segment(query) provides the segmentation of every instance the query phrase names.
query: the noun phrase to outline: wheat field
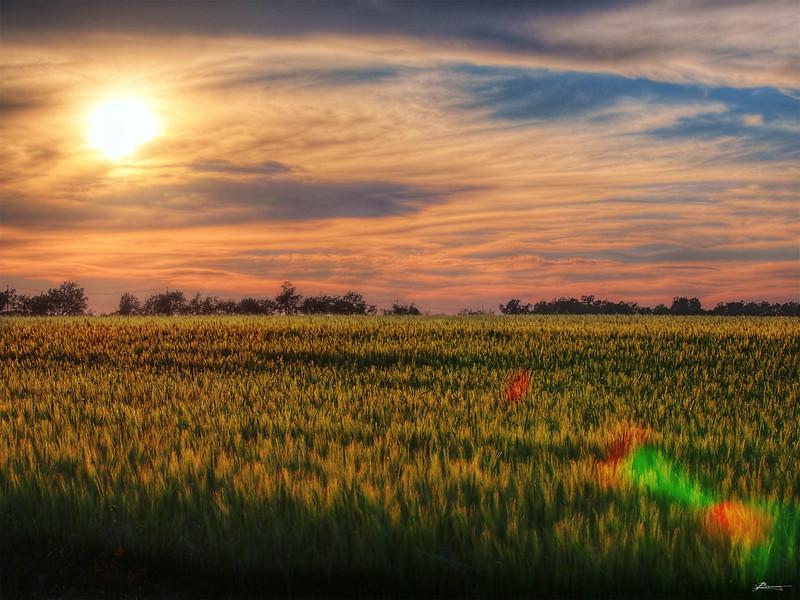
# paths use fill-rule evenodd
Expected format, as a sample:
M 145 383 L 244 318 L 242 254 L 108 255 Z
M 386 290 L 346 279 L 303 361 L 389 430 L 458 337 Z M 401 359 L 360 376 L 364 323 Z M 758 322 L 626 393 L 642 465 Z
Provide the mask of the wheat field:
M 800 502 L 800 319 L 554 316 L 550 317 L 442 317 L 8 318 L 0 322 L 0 595 L 110 595 L 581 596 L 748 596 L 759 581 L 800 586 L 797 507 Z M 761 508 L 767 533 L 757 539 L 716 533 L 707 526 L 711 508 L 729 501 Z M 624 431 L 647 431 L 646 474 L 623 477 L 605 472 L 610 450 Z M 510 398 L 506 382 L 518 371 L 527 374 L 522 391 Z M 695 494 L 688 496 L 666 486 L 686 481 Z

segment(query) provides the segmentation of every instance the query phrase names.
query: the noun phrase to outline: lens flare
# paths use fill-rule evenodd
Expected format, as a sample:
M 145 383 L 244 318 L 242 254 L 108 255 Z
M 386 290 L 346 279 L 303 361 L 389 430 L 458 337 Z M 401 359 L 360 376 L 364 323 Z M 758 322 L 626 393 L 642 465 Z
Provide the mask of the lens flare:
M 657 448 L 643 446 L 633 451 L 626 462 L 624 472 L 626 477 L 637 487 L 653 494 L 690 507 L 701 507 L 709 505 L 714 501 L 711 495 L 707 492 L 695 481 L 684 473 L 680 467 L 667 459 Z
M 760 544 L 766 541 L 772 528 L 772 524 L 769 516 L 752 507 L 736 501 L 724 501 L 712 505 L 707 511 L 704 518 L 704 527 L 707 533 L 712 536 L 721 536 L 736 542 L 748 545 Z
M 622 480 L 620 470 L 633 450 L 651 439 L 654 435 L 651 430 L 634 425 L 624 424 L 617 427 L 607 448 L 605 458 L 597 463 L 597 470 L 600 483 L 605 487 L 612 487 L 619 484 Z
M 506 381 L 504 392 L 507 400 L 510 404 L 514 404 L 521 400 L 526 395 L 530 389 L 531 383 L 531 378 L 527 371 L 522 369 L 510 375 Z
M 709 539 L 722 539 L 733 544 L 741 550 L 750 568 L 762 573 L 781 564 L 790 564 L 798 554 L 798 533 L 800 529 L 800 513 L 794 504 L 782 505 L 774 502 L 754 500 L 746 502 L 734 500 L 722 500 L 691 477 L 676 463 L 668 459 L 662 451 L 651 445 L 654 433 L 636 426 L 627 425 L 620 427 L 609 443 L 605 457 L 597 462 L 597 473 L 600 484 L 607 486 L 628 485 L 649 495 L 676 504 L 697 515 L 701 529 Z
M 618 428 L 619 430 L 613 437 L 608 447 L 604 462 L 608 464 L 616 464 L 627 459 L 631 452 L 635 449 L 651 440 L 654 435 L 652 430 L 635 425 L 623 425 Z

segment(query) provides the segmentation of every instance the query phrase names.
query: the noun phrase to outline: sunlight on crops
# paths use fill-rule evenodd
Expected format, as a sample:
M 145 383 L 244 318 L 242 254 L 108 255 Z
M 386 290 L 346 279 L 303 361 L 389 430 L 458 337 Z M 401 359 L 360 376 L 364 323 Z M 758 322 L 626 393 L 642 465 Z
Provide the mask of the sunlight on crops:
M 538 318 L 122 318 L 6 319 L 0 332 L 0 553 L 26 558 L 21 548 L 45 548 L 68 556 L 90 551 L 119 571 L 131 559 L 152 579 L 162 566 L 244 590 L 269 588 L 281 594 L 357 589 L 368 595 L 419 592 L 442 595 L 669 594 L 680 580 L 680 593 L 692 595 L 743 593 L 758 581 L 796 582 L 800 561 L 792 540 L 800 483 L 797 461 L 800 444 L 800 321 L 789 319 L 542 317 Z M 711 529 L 734 530 L 755 541 L 767 529 L 785 532 L 784 553 L 745 552 L 731 535 L 712 535 Z M 765 519 L 749 516 L 725 502 L 757 503 Z M 513 402 L 508 399 L 509 384 L 521 372 L 527 376 Z M 71 570 L 88 579 L 99 575 L 76 560 Z

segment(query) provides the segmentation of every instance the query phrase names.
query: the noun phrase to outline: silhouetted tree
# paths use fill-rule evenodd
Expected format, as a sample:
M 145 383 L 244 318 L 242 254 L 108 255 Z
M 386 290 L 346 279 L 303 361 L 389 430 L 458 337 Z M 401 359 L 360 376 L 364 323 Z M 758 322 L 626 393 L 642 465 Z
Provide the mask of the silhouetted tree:
M 34 296 L 21 295 L 16 297 L 14 309 L 22 315 L 41 316 L 74 316 L 86 314 L 88 302 L 83 288 L 79 287 L 75 282 L 64 282 L 57 288 L 51 288 L 47 291 Z
M 51 309 L 51 300 L 47 293 L 42 293 L 35 296 L 20 295 L 18 299 L 18 305 L 19 311 L 22 315 L 33 316 L 41 316 L 52 315 Z
M 174 291 L 151 295 L 145 302 L 143 306 L 143 313 L 149 315 L 163 315 L 170 316 L 187 312 L 187 303 L 183 292 L 179 291 Z
M 383 311 L 385 315 L 407 315 L 414 316 L 421 315 L 420 310 L 412 303 L 408 304 L 404 304 L 394 303 L 391 309 Z
M 531 304 L 522 304 L 519 298 L 515 298 L 508 301 L 508 303 L 504 305 L 500 303 L 499 308 L 502 314 L 518 315 L 523 314 L 531 314 Z
M 84 288 L 79 287 L 77 283 L 73 282 L 64 282 L 57 288 L 51 288 L 47 293 L 50 305 L 47 313 L 58 316 L 75 316 L 85 314 L 88 307 L 88 300 L 85 294 Z
M 122 316 L 131 316 L 140 314 L 142 310 L 141 302 L 134 294 L 126 292 L 120 298 L 118 310 L 118 314 Z
M 274 300 L 246 297 L 239 301 L 221 299 L 216 296 L 204 296 L 198 293 L 188 302 L 181 290 L 152 295 L 142 304 L 135 295 L 126 292 L 120 298 L 117 315 L 172 315 L 297 314 L 371 315 L 377 312 L 375 305 L 368 304 L 362 294 L 351 291 L 341 296 L 323 294 L 304 298 L 290 281 L 281 284 L 281 291 Z M 592 295 L 584 295 L 579 298 L 560 297 L 549 301 L 542 300 L 532 305 L 515 298 L 499 306 L 501 313 L 510 315 L 551 314 L 696 315 L 800 317 L 800 303 L 794 301 L 779 303 L 745 301 L 719 302 L 712 310 L 704 310 L 698 297 L 675 297 L 670 307 L 660 304 L 651 308 L 632 302 L 601 300 Z M 34 296 L 19 295 L 10 286 L 0 293 L 0 314 L 42 316 L 51 315 L 65 316 L 86 314 L 88 306 L 85 290 L 74 282 L 64 282 L 60 286 Z M 391 308 L 381 311 L 387 315 L 420 315 L 421 311 L 413 304 L 394 303 Z M 458 315 L 489 315 L 493 312 L 482 309 L 462 309 Z
M 248 297 L 243 299 L 239 302 L 237 310 L 239 314 L 252 315 L 262 314 L 266 315 L 275 313 L 275 305 L 273 301 L 268 299 L 259 299 Z
M 189 302 L 186 308 L 186 313 L 192 315 L 215 315 L 236 314 L 238 311 L 238 305 L 235 301 L 229 300 L 223 300 L 216 296 L 207 296 L 203 297 L 199 292 Z
M 710 313 L 715 315 L 728 316 L 800 316 L 800 306 L 797 302 L 777 303 L 771 304 L 765 301 L 759 303 L 741 301 L 723 302 L 718 303 Z
M 365 300 L 361 294 L 351 291 L 342 296 L 320 295 L 305 298 L 300 305 L 299 312 L 306 314 L 341 314 L 345 315 L 362 314 L 374 314 L 376 311 L 376 306 L 367 304 Z
M 210 314 L 230 315 L 234 315 L 238 313 L 238 303 L 233 300 L 222 300 L 215 297 L 216 301 L 214 308 L 215 312 Z
M 695 297 L 691 298 L 683 297 L 675 297 L 669 312 L 675 315 L 699 315 L 704 314 L 700 300 Z
M 10 313 L 15 311 L 17 307 L 17 300 L 16 289 L 7 287 L 5 291 L 0 292 L 0 313 Z
M 275 297 L 274 301 L 277 312 L 287 315 L 291 315 L 297 313 L 302 301 L 302 296 L 297 291 L 294 285 L 289 281 L 285 281 L 281 287 L 281 292 Z
M 574 298 L 562 297 L 548 301 L 542 300 L 533 304 L 524 304 L 517 298 L 512 299 L 505 305 L 501 304 L 500 309 L 503 314 L 612 314 L 618 315 L 651 314 L 705 314 L 701 307 L 699 299 L 674 298 L 677 304 L 673 303 L 674 310 L 668 308 L 662 304 L 653 309 L 642 307 L 634 302 L 600 300 L 592 295 L 585 295 L 578 299 Z M 673 312 L 677 310 L 687 312 Z
M 362 294 L 352 291 L 348 291 L 341 299 L 343 307 L 348 311 L 347 314 L 375 314 L 377 310 L 376 306 L 367 303 Z
M 776 316 L 800 316 L 800 303 L 796 302 L 788 302 L 783 304 L 779 305 L 776 311 Z
M 477 309 L 473 308 L 465 308 L 460 310 L 457 314 L 460 316 L 482 316 L 495 315 L 494 311 L 482 307 Z

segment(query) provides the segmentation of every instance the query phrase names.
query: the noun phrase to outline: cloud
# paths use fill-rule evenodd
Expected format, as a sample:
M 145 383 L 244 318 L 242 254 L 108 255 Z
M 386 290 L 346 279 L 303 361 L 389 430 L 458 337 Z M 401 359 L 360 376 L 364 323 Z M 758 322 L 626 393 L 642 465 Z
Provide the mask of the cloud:
M 762 122 L 773 123 L 790 122 L 796 124 L 800 118 L 800 100 L 774 88 L 744 88 L 716 87 L 698 84 L 665 83 L 641 78 L 633 79 L 617 75 L 596 73 L 465 65 L 453 69 L 458 73 L 467 75 L 463 86 L 475 96 L 475 106 L 489 108 L 493 117 L 510 119 L 553 118 L 567 118 L 591 114 L 629 99 L 635 99 L 658 105 L 692 104 L 696 103 L 721 104 L 733 115 L 752 117 L 759 114 Z
M 90 227 L 102 224 L 109 213 L 105 208 L 93 206 L 89 204 L 69 201 L 61 202 L 20 194 L 15 196 L 9 195 L 0 197 L 0 225 L 9 228 L 29 230 L 53 230 L 72 229 L 82 226 Z
M 45 89 L 29 89 L 21 87 L 16 87 L 4 81 L 4 87 L 0 101 L 0 119 L 5 119 L 14 118 L 23 113 L 33 112 L 54 105 L 52 93 L 48 93 Z
M 790 262 L 800 260 L 800 249 L 796 245 L 785 243 L 781 244 L 761 245 L 743 247 L 727 246 L 704 247 L 698 244 L 688 245 L 669 243 L 652 243 L 629 246 L 622 250 L 609 251 L 600 249 L 588 252 L 567 252 L 555 253 L 541 252 L 536 255 L 549 260 L 582 258 L 588 260 L 606 260 L 624 264 L 642 264 L 664 266 L 672 268 L 690 266 L 685 263 L 698 263 L 709 264 L 729 262 L 737 263 Z M 684 263 L 679 265 L 674 263 Z
M 647 131 L 646 135 L 662 139 L 727 140 L 726 160 L 730 162 L 746 160 L 755 161 L 794 161 L 800 158 L 800 129 L 760 126 L 764 121 L 763 115 L 749 116 L 750 122 L 743 122 L 729 114 L 702 114 L 697 116 L 680 118 L 672 125 Z
M 85 35 L 91 33 L 159 36 L 182 35 L 282 40 L 295 38 L 336 40 L 336 45 L 361 46 L 376 51 L 396 47 L 404 54 L 414 53 L 432 58 L 611 72 L 665 81 L 701 81 L 742 85 L 776 85 L 800 89 L 800 74 L 796 36 L 800 18 L 792 0 L 770 0 L 754 3 L 662 1 L 658 2 L 564 2 L 530 3 L 498 1 L 489 4 L 440 0 L 436 2 L 328 2 L 322 1 L 257 3 L 242 1 L 194 4 L 176 1 L 159 3 L 159 11 L 137 2 L 20 2 L 7 0 L 4 4 L 4 35 L 13 39 L 50 32 L 61 35 Z
M 95 228 L 113 229 L 180 228 L 272 221 L 308 221 L 343 218 L 376 218 L 414 213 L 429 205 L 444 202 L 455 190 L 429 188 L 379 181 L 324 182 L 265 178 L 227 179 L 202 178 L 176 184 L 137 186 L 108 195 L 103 193 L 85 200 L 46 200 L 20 196 L 8 196 L 0 199 L 0 216 L 5 227 L 49 230 Z M 239 166 L 222 161 L 212 163 L 207 171 L 246 175 L 261 175 L 272 172 L 285 173 L 284 165 L 266 163 L 255 167 Z
M 751 126 L 760 126 L 764 124 L 764 119 L 763 115 L 759 114 L 746 114 L 741 117 L 741 122 L 746 125 Z
M 634 101 L 649 107 L 651 111 L 658 107 L 700 107 L 700 113 L 679 116 L 671 123 L 643 130 L 637 133 L 660 139 L 727 140 L 726 146 L 719 151 L 727 161 L 791 161 L 800 156 L 800 100 L 773 88 L 750 88 L 710 87 L 702 85 L 665 83 L 604 74 L 467 66 L 454 69 L 465 76 L 464 86 L 474 97 L 465 107 L 485 110 L 491 119 L 534 122 L 580 119 L 587 123 L 598 122 L 610 128 L 629 127 L 632 115 L 630 103 Z
M 646 100 L 661 104 L 687 103 L 708 98 L 695 86 L 659 83 L 643 79 L 631 79 L 614 75 L 590 73 L 554 71 L 543 69 L 533 69 L 463 66 L 456 68 L 456 72 L 468 75 L 464 85 L 474 97 L 474 101 L 469 107 L 487 108 L 491 117 L 499 119 L 523 120 L 540 119 L 566 119 L 589 116 L 629 99 Z
M 286 165 L 277 161 L 268 161 L 257 164 L 236 164 L 226 160 L 217 159 L 197 162 L 190 165 L 190 168 L 194 171 L 208 173 L 219 173 L 239 175 L 259 175 L 282 174 L 290 173 L 293 169 Z
M 356 86 L 362 84 L 372 84 L 396 77 L 401 73 L 399 69 L 382 66 L 371 66 L 367 65 L 346 69 L 334 67 L 326 68 L 309 68 L 306 64 L 297 69 L 269 68 L 255 64 L 232 69 L 228 66 L 217 71 L 203 74 L 204 84 L 216 87 L 225 86 L 254 86 L 274 88 L 279 87 L 293 89 L 300 87 L 312 88 Z
M 797 53 L 785 4 L 685 3 L 288 3 L 162 3 L 156 12 L 138 3 L 3 3 L 3 90 L 0 117 L 0 241 L 0 272 L 55 282 L 70 278 L 95 282 L 89 293 L 167 285 L 214 293 L 274 293 L 282 279 L 293 279 L 305 290 L 362 291 L 375 303 L 403 298 L 454 312 L 468 304 L 492 306 L 513 294 L 532 299 L 564 294 L 595 293 L 646 302 L 668 301 L 674 294 L 701 293 L 712 300 L 738 296 L 786 299 L 797 289 L 797 169 L 799 84 L 790 58 Z M 124 93 L 142 95 L 163 120 L 164 133 L 123 163 L 110 163 L 85 144 L 84 116 L 100 98 Z

